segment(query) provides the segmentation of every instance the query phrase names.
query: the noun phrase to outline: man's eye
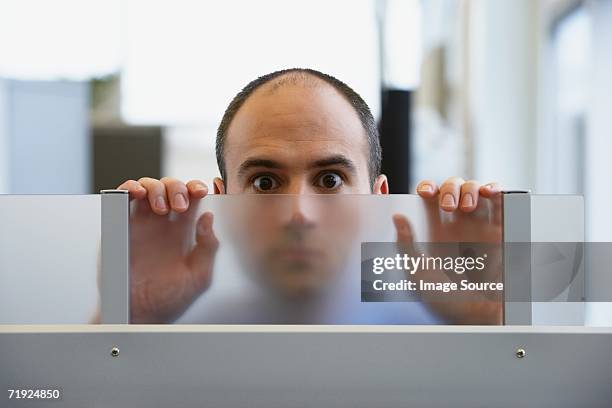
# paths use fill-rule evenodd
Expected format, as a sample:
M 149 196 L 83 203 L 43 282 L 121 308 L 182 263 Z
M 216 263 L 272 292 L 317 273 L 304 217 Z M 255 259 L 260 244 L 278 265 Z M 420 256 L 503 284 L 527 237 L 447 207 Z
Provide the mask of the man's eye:
M 331 190 L 337 188 L 341 186 L 343 181 L 339 175 L 335 173 L 323 173 L 319 178 L 317 182 L 318 187 Z
M 279 187 L 279 183 L 271 176 L 265 175 L 256 177 L 253 181 L 253 185 L 256 190 L 261 191 L 269 191 L 275 189 Z

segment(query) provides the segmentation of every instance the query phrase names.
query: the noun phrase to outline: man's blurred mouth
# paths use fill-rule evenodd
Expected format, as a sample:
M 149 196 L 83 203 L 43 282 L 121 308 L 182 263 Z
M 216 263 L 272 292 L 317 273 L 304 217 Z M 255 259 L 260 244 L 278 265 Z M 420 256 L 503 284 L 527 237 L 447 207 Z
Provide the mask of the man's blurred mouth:
M 319 261 L 323 256 L 323 252 L 315 249 L 302 247 L 289 247 L 285 248 L 281 248 L 274 251 L 273 256 L 281 260 L 293 262 L 308 263 Z

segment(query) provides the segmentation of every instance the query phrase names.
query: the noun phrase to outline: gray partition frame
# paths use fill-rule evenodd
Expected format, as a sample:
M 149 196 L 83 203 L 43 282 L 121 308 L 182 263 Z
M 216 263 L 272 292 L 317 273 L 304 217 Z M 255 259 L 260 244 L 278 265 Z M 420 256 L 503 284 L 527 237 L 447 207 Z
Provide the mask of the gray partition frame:
M 550 301 L 544 302 L 540 299 L 533 300 L 532 288 L 538 284 L 539 272 L 535 267 L 532 243 L 583 243 L 585 239 L 584 208 L 584 198 L 578 195 L 532 195 L 527 191 L 510 191 L 504 193 L 503 202 L 504 280 L 505 285 L 504 325 L 529 325 L 533 324 L 558 325 L 583 325 L 585 321 L 585 303 L 576 301 Z M 584 281 L 578 279 L 570 288 L 576 293 L 585 294 Z
M 609 407 L 612 400 L 612 365 L 608 356 L 612 355 L 612 328 L 561 327 L 345 326 L 202 326 L 91 325 L 87 326 L 32 326 L 0 327 L 0 387 L 4 388 L 57 387 L 63 389 L 62 401 L 10 401 L 0 394 L 0 406 L 5 407 L 180 407 L 345 407 L 517 407 Z
M 99 289 L 100 287 L 100 321 L 104 324 L 129 324 L 129 196 L 126 190 L 101 190 L 101 236 Z
M 531 195 L 528 191 L 508 191 L 503 194 L 503 231 L 504 253 L 504 325 L 530 325 L 532 321 L 531 281 Z

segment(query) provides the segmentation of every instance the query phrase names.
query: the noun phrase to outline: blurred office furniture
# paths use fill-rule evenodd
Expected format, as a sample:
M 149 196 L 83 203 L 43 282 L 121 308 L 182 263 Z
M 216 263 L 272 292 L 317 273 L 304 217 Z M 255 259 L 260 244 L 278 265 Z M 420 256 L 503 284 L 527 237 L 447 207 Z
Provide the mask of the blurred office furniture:
M 137 126 L 109 125 L 107 126 L 94 126 L 93 131 L 93 194 L 101 190 L 115 188 L 128 179 L 136 180 L 142 177 L 162 178 L 162 128 L 154 126 Z
M 391 194 L 406 194 L 410 193 L 411 170 L 411 101 L 412 91 L 395 89 L 382 90 L 382 103 L 381 118 L 379 126 L 380 130 L 380 140 L 383 152 L 382 173 L 388 176 Z
M 89 90 L 87 82 L 61 81 L 28 81 L 0 79 L 0 193 L 24 194 L 29 193 L 84 193 L 89 191 L 89 177 L 90 148 L 88 125 Z
M 412 169 L 412 154 L 414 141 L 411 134 L 413 113 L 413 95 L 420 84 L 422 33 L 421 21 L 422 17 L 422 9 L 421 2 L 417 0 L 380 0 L 376 3 L 376 9 L 379 49 L 379 62 L 381 74 L 381 110 L 379 127 L 381 144 L 383 152 L 382 172 L 389 178 L 390 192 L 397 194 L 407 194 L 411 192 L 411 183 L 414 179 Z

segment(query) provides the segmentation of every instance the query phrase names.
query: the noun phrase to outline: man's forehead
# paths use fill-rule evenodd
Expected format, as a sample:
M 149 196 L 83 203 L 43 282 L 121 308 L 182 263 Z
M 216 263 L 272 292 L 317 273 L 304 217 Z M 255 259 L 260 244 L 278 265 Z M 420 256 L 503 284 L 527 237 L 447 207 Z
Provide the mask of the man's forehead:
M 367 140 L 364 129 L 356 112 L 347 100 L 329 84 L 314 86 L 290 83 L 274 88 L 269 87 L 258 89 L 247 100 L 237 113 L 228 130 L 226 141 L 226 154 L 232 150 L 277 149 L 319 150 L 342 149 L 344 154 L 354 151 L 363 152 L 367 151 Z
M 333 156 L 341 156 L 349 158 L 354 162 L 359 162 L 366 158 L 362 153 L 362 148 L 357 146 L 342 138 L 316 136 L 310 137 L 274 137 L 258 135 L 254 135 L 246 139 L 244 144 L 229 145 L 226 154 L 232 159 L 243 161 L 249 158 L 263 158 L 288 163 L 311 162 Z

